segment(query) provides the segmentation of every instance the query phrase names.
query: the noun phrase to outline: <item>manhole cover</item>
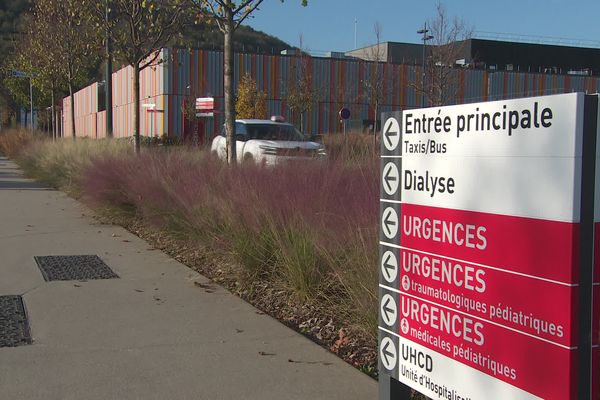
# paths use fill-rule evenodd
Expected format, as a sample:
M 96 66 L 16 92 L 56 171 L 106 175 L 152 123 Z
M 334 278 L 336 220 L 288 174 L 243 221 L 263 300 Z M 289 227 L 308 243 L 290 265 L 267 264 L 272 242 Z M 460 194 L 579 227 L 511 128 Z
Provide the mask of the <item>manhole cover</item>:
M 29 325 L 23 302 L 21 296 L 0 296 L 0 347 L 14 347 L 33 343 L 32 342 Z
M 73 280 L 82 280 L 105 279 L 119 278 L 97 255 L 77 255 L 75 256 L 38 256 L 34 257 L 46 281 L 53 281 L 60 280 L 64 281 Z

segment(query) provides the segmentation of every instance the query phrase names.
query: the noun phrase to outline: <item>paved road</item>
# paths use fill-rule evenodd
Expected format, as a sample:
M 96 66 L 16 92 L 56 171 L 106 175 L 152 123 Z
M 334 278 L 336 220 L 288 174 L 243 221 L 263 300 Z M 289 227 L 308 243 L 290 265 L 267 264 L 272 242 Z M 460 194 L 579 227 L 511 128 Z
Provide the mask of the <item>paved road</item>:
M 0 396 L 1 400 L 24 399 L 142 399 L 273 400 L 294 399 L 376 399 L 376 383 L 318 346 L 269 317 L 259 313 L 251 306 L 182 265 L 121 228 L 101 225 L 88 216 L 86 208 L 63 194 L 23 178 L 13 163 L 0 157 L 0 296 L 22 295 L 31 331 L 32 344 L 13 347 L 0 347 Z M 82 281 L 45 281 L 33 257 L 48 255 L 97 255 L 118 275 L 119 279 L 101 279 Z

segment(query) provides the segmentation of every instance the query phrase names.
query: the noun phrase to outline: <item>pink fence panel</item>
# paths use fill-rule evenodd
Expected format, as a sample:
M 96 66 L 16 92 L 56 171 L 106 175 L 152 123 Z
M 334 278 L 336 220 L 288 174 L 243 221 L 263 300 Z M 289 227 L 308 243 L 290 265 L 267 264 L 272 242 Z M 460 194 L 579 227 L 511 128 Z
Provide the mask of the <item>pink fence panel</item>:
M 96 130 L 97 136 L 95 137 L 99 139 L 102 138 L 106 138 L 106 111 L 102 111 L 97 113 L 96 128 L 97 126 Z

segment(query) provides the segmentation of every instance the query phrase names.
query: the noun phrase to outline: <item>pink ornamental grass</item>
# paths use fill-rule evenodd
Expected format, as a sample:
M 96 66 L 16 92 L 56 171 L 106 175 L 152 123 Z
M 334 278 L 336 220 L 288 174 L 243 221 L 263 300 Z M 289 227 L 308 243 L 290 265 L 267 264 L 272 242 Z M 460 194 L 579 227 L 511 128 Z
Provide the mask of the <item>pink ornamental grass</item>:
M 374 160 L 357 165 L 339 162 L 291 164 L 268 168 L 247 164 L 236 167 L 230 167 L 211 157 L 182 149 L 145 151 L 140 157 L 122 156 L 95 159 L 83 176 L 81 184 L 86 199 L 94 203 L 134 212 L 159 228 L 168 228 L 191 237 L 211 242 L 207 246 L 224 245 L 245 268 L 250 280 L 275 271 L 289 281 L 290 287 L 306 296 L 311 296 L 332 285 L 344 289 L 343 296 L 355 298 L 364 305 L 364 313 L 377 313 L 372 310 L 376 291 L 376 274 L 379 180 L 379 167 Z

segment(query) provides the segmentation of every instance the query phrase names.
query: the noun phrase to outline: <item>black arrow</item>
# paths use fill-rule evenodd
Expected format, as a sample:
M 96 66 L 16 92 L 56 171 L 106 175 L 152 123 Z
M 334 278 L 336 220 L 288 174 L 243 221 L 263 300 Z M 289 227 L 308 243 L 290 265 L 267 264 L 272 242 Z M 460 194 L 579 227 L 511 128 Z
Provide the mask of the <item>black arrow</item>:
M 387 260 L 384 260 L 383 267 L 388 279 L 391 278 L 391 273 L 388 271 L 392 270 L 394 270 L 398 267 L 397 266 L 389 263 L 392 258 L 392 254 L 389 254 L 387 258 Z
M 384 135 L 386 138 L 388 142 L 390 147 L 394 144 L 393 143 L 390 138 L 390 137 L 394 137 L 398 135 L 398 132 L 392 131 L 391 130 L 393 124 L 391 123 L 390 123 Z
M 390 182 L 395 182 L 399 179 L 395 176 L 391 176 L 391 175 L 393 168 L 393 164 L 390 164 L 390 166 L 384 176 L 384 180 L 389 191 L 393 190 L 392 189 Z
M 390 303 L 393 300 L 389 297 L 388 296 L 387 300 L 383 306 L 383 310 L 385 314 L 385 321 L 390 320 L 389 315 L 390 314 L 394 315 L 395 314 L 395 310 L 391 308 L 388 307 Z
M 395 359 L 395 354 L 389 351 L 388 350 L 389 345 L 390 347 L 391 341 L 387 341 L 382 350 L 382 355 L 383 355 L 385 359 L 384 366 L 390 364 L 388 357 L 392 357 L 392 359 Z M 392 368 L 393 370 L 393 365 Z
M 384 217 L 384 225 L 389 233 L 391 233 L 392 232 L 390 226 L 396 226 L 397 222 L 393 220 L 390 220 L 391 214 L 392 216 L 392 211 L 389 211 L 387 215 L 387 216 Z

